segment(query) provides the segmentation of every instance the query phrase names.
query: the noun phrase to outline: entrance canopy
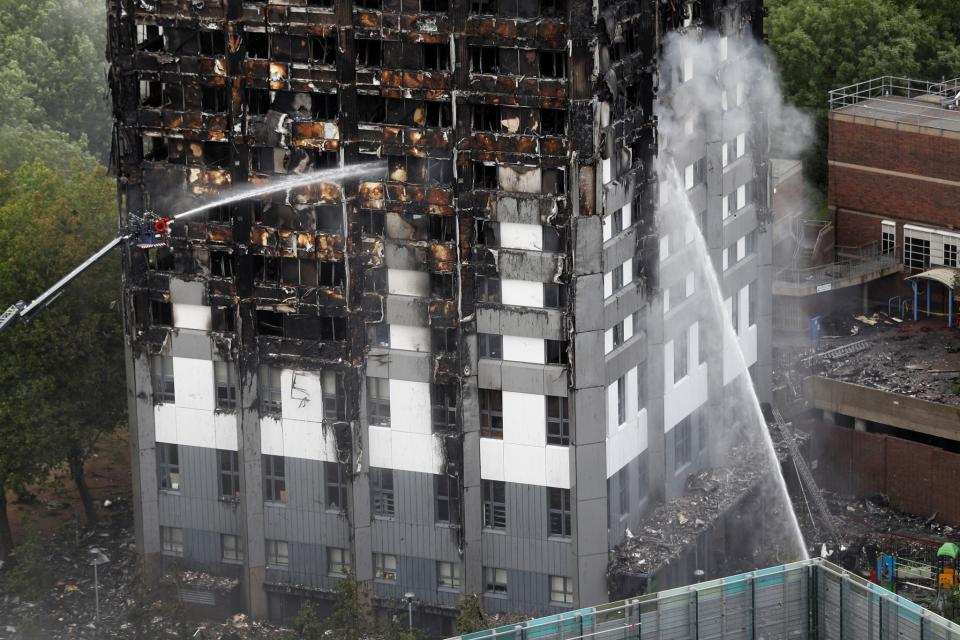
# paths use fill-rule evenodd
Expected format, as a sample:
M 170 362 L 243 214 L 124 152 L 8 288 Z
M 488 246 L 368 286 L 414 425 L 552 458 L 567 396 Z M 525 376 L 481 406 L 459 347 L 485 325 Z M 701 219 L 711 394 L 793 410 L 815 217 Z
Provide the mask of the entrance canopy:
M 918 274 L 910 276 L 905 279 L 911 282 L 914 294 L 913 315 L 914 320 L 918 320 L 920 285 L 922 281 L 926 281 L 926 311 L 928 317 L 932 315 L 931 308 L 931 283 L 936 282 L 945 287 L 948 301 L 947 310 L 948 326 L 953 326 L 953 303 L 955 283 L 959 281 L 960 270 L 954 268 L 941 266 L 933 268 Z

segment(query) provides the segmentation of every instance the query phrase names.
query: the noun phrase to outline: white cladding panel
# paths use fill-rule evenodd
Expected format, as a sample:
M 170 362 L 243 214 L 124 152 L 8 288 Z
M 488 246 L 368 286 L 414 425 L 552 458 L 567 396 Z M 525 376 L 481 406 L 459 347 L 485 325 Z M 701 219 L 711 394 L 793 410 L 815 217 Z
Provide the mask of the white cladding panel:
M 543 308 L 543 283 L 537 281 L 533 281 L 510 279 L 503 279 L 501 282 L 501 300 L 503 305 L 511 305 Z
M 543 230 L 541 225 L 501 222 L 499 226 L 500 234 L 500 247 L 507 248 L 529 250 L 542 250 L 542 238 Z
M 176 402 L 177 407 L 209 410 L 213 410 L 215 406 L 213 368 L 213 361 L 190 358 L 172 357 L 173 362 Z
M 174 327 L 208 331 L 212 329 L 212 312 L 211 307 L 203 305 L 197 305 L 177 303 L 172 303 L 173 319 Z
M 424 352 L 430 351 L 430 331 L 428 327 L 392 324 L 390 326 L 390 347 L 394 349 Z
M 626 423 L 607 436 L 606 441 L 606 477 L 610 478 L 626 465 L 646 450 L 648 445 L 647 410 L 643 409 L 638 413 L 631 415 Z
M 531 445 L 538 447 L 546 446 L 546 430 L 545 399 L 543 395 L 503 391 L 502 396 L 503 422 L 503 441 L 507 444 Z
M 390 294 L 425 297 L 430 295 L 430 277 L 428 272 L 424 271 L 420 271 L 397 269 L 388 269 L 388 290 Z
M 502 339 L 503 359 L 507 361 L 515 361 L 539 364 L 543 364 L 545 359 L 544 346 L 544 339 L 504 335 Z
M 289 369 L 282 369 L 281 374 L 281 404 L 282 416 L 284 420 L 289 419 L 321 423 L 323 419 L 321 379 L 319 372 L 294 371 Z
M 432 436 L 430 383 L 390 379 L 391 415 L 391 429 L 395 431 Z

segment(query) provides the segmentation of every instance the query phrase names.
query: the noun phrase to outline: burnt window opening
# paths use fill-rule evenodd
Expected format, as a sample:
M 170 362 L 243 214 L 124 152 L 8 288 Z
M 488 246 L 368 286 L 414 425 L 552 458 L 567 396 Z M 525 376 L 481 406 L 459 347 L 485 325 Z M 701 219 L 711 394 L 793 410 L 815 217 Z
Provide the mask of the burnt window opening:
M 343 230 L 343 224 L 342 211 L 340 207 L 336 205 L 321 205 L 316 207 L 315 211 L 317 231 L 325 233 L 342 234 Z
M 271 93 L 268 89 L 248 88 L 246 91 L 246 97 L 247 111 L 249 115 L 264 115 L 269 111 L 271 104 Z
M 554 78 L 565 78 L 567 74 L 566 63 L 566 51 L 539 51 L 539 72 L 541 77 Z
M 550 168 L 542 170 L 542 179 L 541 192 L 546 195 L 556 195 L 561 196 L 566 193 L 566 172 L 564 168 Z
M 388 323 L 383 322 L 368 324 L 367 333 L 368 342 L 370 346 L 379 347 L 390 347 L 390 327 Z
M 364 234 L 382 236 L 385 228 L 385 217 L 384 212 L 364 210 L 359 213 L 358 217 L 361 229 Z
M 451 477 L 445 474 L 435 476 L 436 502 L 436 522 L 451 525 L 459 525 L 460 521 L 460 495 L 459 486 L 456 478 Z
M 327 317 L 321 316 L 319 319 L 319 329 L 320 327 L 319 338 L 322 341 L 341 341 L 347 338 L 346 323 L 345 317 Z
M 345 267 L 343 262 L 327 261 L 321 261 L 319 264 L 319 286 L 324 287 L 342 287 L 345 283 Z
M 499 247 L 499 223 L 478 217 L 475 221 L 475 228 L 476 241 L 479 246 L 484 246 L 490 248 L 495 248 Z
M 344 379 L 343 372 L 329 371 L 323 371 L 321 378 L 323 412 L 323 417 L 325 421 L 345 421 L 346 413 Z
M 555 488 L 551 487 L 547 489 L 548 493 L 550 536 L 569 537 L 572 535 L 572 520 L 571 497 L 569 489 Z
M 216 332 L 231 333 L 235 331 L 236 320 L 234 307 L 230 306 L 214 306 L 212 309 L 212 330 Z
M 151 52 L 160 52 L 164 50 L 164 44 L 163 27 L 155 25 L 149 25 L 137 24 L 137 48 L 142 51 Z
M 542 135 L 559 136 L 565 135 L 566 131 L 566 111 L 558 109 L 540 109 L 540 127 Z
M 250 147 L 249 152 L 250 166 L 252 171 L 266 173 L 273 172 L 275 165 L 275 147 Z
M 570 443 L 570 433 L 568 400 L 566 397 L 554 396 L 546 396 L 546 438 L 547 444 L 562 446 L 568 446 Z
M 184 93 L 183 88 L 180 84 L 174 83 L 162 83 L 163 108 L 181 111 L 185 110 Z
M 337 119 L 339 112 L 338 94 L 334 93 L 313 93 L 311 96 L 311 115 L 314 120 L 333 120 Z
M 470 69 L 472 73 L 494 74 L 498 73 L 500 68 L 499 55 L 499 48 L 491 46 L 471 46 L 469 50 L 471 63 Z
M 614 348 L 618 347 L 623 344 L 624 340 L 624 326 L 622 322 L 620 322 L 613 326 L 612 331 L 612 336 L 613 344 Z
M 268 34 L 264 32 L 245 32 L 246 53 L 246 57 L 252 59 L 268 59 L 270 56 L 270 44 Z
M 470 5 L 470 14 L 489 15 L 495 15 L 497 12 L 497 4 L 496 0 L 471 0 Z
M 274 284 L 280 282 L 280 259 L 275 257 L 253 256 L 254 277 L 255 281 Z
M 475 280 L 476 286 L 476 298 L 478 302 L 500 303 L 501 299 L 501 282 L 499 276 L 485 275 L 477 275 Z
M 456 224 L 457 220 L 456 216 L 436 215 L 430 215 L 430 235 L 431 239 L 442 242 L 451 242 L 456 240 Z
M 426 43 L 422 45 L 422 53 L 423 69 L 430 71 L 450 71 L 450 50 L 449 45 L 444 44 Z
M 257 334 L 262 335 L 281 337 L 283 336 L 283 314 L 270 310 L 257 310 L 256 314 L 257 324 Z
M 334 0 L 307 0 L 306 4 L 311 7 L 330 8 L 334 8 Z
M 382 45 L 381 41 L 367 38 L 355 38 L 356 62 L 357 65 L 363 67 L 373 67 L 382 65 Z
M 539 7 L 539 12 L 540 16 L 544 17 L 561 18 L 566 16 L 567 6 L 566 0 L 540 0 Z
M 448 273 L 431 272 L 430 276 L 431 292 L 431 296 L 435 298 L 452 299 L 454 296 L 454 274 Z
M 232 278 L 234 274 L 232 254 L 225 251 L 210 251 L 210 268 L 212 276 L 219 277 Z
M 386 104 L 384 98 L 378 95 L 357 95 L 357 116 L 360 122 L 383 123 L 386 121 Z
M 143 159 L 150 161 L 163 161 L 167 159 L 168 155 L 168 149 L 164 138 L 153 136 L 143 136 Z
M 175 270 L 175 260 L 173 251 L 170 247 L 164 246 L 160 246 L 147 249 L 147 260 L 148 266 L 151 270 L 171 272 Z
M 440 185 L 452 183 L 453 179 L 453 161 L 449 159 L 427 158 L 426 163 L 425 179 L 424 183 L 428 185 Z
M 442 432 L 455 431 L 457 427 L 458 386 L 449 384 L 431 384 L 432 419 L 433 432 Z
M 310 39 L 310 45 L 309 60 L 311 63 L 325 65 L 332 65 L 336 63 L 337 43 L 336 39 L 332 36 L 312 36 Z
M 479 401 L 480 437 L 498 439 L 503 439 L 503 421 L 502 394 L 500 390 L 486 389 L 478 389 Z
M 477 333 L 478 345 L 478 357 L 490 359 L 502 360 L 503 356 L 502 341 L 502 336 L 497 334 Z
M 545 360 L 546 364 L 565 365 L 569 364 L 567 349 L 568 349 L 568 341 L 552 340 L 548 339 L 544 341 L 545 343 Z
M 232 206 L 220 205 L 207 210 L 206 215 L 207 222 L 224 223 L 230 224 L 233 219 L 234 209 Z
M 482 131 L 497 132 L 501 131 L 502 126 L 502 122 L 500 105 L 478 104 L 472 105 L 472 122 L 474 131 Z
M 473 164 L 473 187 L 476 189 L 498 189 L 498 174 L 497 165 L 474 161 Z
M 491 529 L 506 529 L 507 519 L 505 499 L 505 481 L 482 480 L 481 484 L 483 507 L 483 527 Z
M 324 151 L 312 148 L 307 150 L 307 154 L 311 170 L 316 170 L 339 167 L 339 154 L 335 151 Z
M 433 101 L 425 101 L 425 118 L 424 127 L 452 127 L 452 109 L 450 103 Z
M 368 269 L 363 271 L 364 283 L 364 291 L 370 293 L 386 293 L 388 289 L 387 284 L 387 268 L 381 268 L 379 269 Z
M 346 511 L 347 507 L 347 484 L 349 476 L 349 472 L 346 465 L 336 462 L 323 462 L 326 488 L 326 509 L 342 513 Z
M 420 12 L 447 12 L 449 9 L 449 0 L 420 0 Z
M 222 30 L 202 30 L 198 32 L 200 54 L 206 56 L 214 56 L 226 54 L 226 46 L 225 35 Z
M 279 368 L 262 365 L 259 371 L 259 380 L 258 380 L 260 412 L 265 415 L 276 415 L 281 413 L 282 406 L 281 377 L 281 371 Z
M 313 260 L 302 260 L 295 258 L 283 258 L 281 261 L 281 282 L 288 285 L 299 285 L 307 287 L 315 287 L 317 284 L 317 263 Z
M 173 326 L 173 312 L 172 303 L 159 300 L 151 300 L 151 321 L 154 326 L 164 326 L 169 327 Z
M 456 328 L 450 327 L 432 328 L 431 333 L 432 351 L 435 353 L 456 353 L 458 348 L 458 333 Z
M 203 151 L 204 165 L 211 167 L 224 168 L 229 165 L 230 157 L 230 144 L 226 142 L 210 141 L 203 142 Z
M 556 252 L 563 251 L 566 244 L 566 228 L 559 228 L 548 225 L 542 226 L 542 251 L 549 252 Z
M 544 305 L 545 308 L 560 309 L 566 309 L 568 301 L 567 298 L 567 286 L 560 283 L 543 283 Z
M 140 80 L 140 102 L 141 106 L 150 107 L 161 107 L 163 103 L 163 96 L 162 83 L 158 81 L 152 81 Z
M 382 0 L 355 0 L 355 5 L 359 8 L 369 10 L 382 10 Z
M 152 370 L 152 377 L 154 402 L 159 403 L 174 403 L 176 399 L 175 388 L 175 381 L 172 356 L 154 355 L 151 360 Z
M 236 409 L 237 403 L 237 378 L 235 370 L 231 362 L 217 361 L 214 364 L 214 373 L 216 396 L 216 408 L 221 411 L 232 411 Z

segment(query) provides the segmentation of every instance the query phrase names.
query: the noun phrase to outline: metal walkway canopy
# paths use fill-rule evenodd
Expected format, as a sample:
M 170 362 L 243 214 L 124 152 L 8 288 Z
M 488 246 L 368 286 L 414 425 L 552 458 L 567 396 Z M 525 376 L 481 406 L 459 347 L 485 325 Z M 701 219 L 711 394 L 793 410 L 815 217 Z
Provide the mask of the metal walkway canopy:
M 953 326 L 953 303 L 955 283 L 960 282 L 960 270 L 948 267 L 937 267 L 906 278 L 911 283 L 914 295 L 913 308 L 913 319 L 918 320 L 919 304 L 919 285 L 921 280 L 926 281 L 926 309 L 927 317 L 931 316 L 931 283 L 936 282 L 944 286 L 946 291 L 948 326 Z
M 771 640 L 960 640 L 960 627 L 912 602 L 821 559 L 813 559 L 729 577 L 625 600 L 536 619 L 461 636 L 457 640 Z

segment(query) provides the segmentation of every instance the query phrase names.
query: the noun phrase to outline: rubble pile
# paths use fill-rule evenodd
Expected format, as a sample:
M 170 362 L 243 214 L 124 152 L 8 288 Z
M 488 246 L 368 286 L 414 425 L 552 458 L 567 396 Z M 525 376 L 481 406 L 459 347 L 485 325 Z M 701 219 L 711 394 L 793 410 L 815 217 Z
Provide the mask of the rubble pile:
M 278 640 L 291 637 L 289 630 L 251 622 L 241 615 L 233 617 L 223 624 L 211 625 L 192 622 L 174 598 L 148 593 L 144 586 L 133 536 L 130 508 L 125 499 L 112 500 L 109 511 L 94 528 L 84 531 L 66 527 L 47 542 L 38 561 L 44 574 L 42 596 L 31 600 L 12 593 L 0 592 L 0 640 L 10 640 L 35 637 L 53 640 L 128 638 L 165 638 L 194 637 L 207 640 Z M 236 587 L 236 581 L 199 572 L 186 571 L 179 574 L 179 584 L 226 592 Z M 100 621 L 99 630 L 96 623 L 94 572 L 90 564 L 92 548 L 99 549 L 109 560 L 98 567 Z M 0 568 L 1 579 L 9 567 Z
M 896 327 L 885 327 L 872 332 L 870 349 L 830 360 L 816 360 L 813 365 L 813 373 L 836 379 L 943 404 L 960 405 L 958 386 L 960 382 L 960 348 L 954 331 L 939 324 L 922 323 Z M 862 335 L 832 344 L 830 349 L 863 339 Z
M 715 521 L 749 493 L 760 481 L 768 465 L 765 454 L 760 450 L 743 446 L 733 446 L 729 456 L 733 465 L 705 470 L 687 477 L 685 494 L 658 506 L 644 519 L 638 532 L 627 531 L 625 540 L 614 549 L 608 569 L 610 575 L 652 573 L 678 556 L 702 533 L 710 528 Z

